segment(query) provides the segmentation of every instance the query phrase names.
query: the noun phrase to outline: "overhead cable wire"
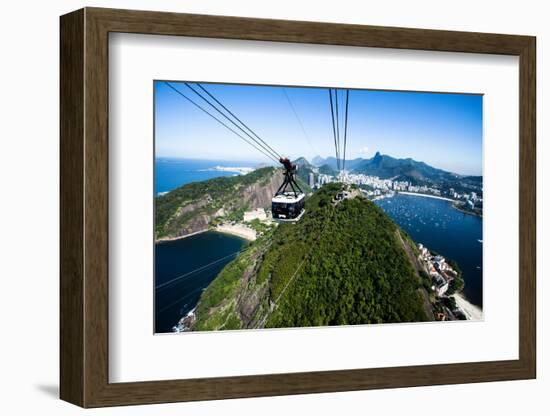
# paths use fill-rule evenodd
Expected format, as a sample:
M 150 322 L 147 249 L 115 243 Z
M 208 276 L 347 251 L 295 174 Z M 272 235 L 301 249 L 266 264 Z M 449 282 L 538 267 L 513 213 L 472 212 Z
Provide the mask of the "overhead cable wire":
M 220 106 L 236 120 L 249 132 L 245 131 L 226 115 L 214 106 L 209 102 L 210 105 L 214 108 L 221 114 L 229 120 L 242 131 L 250 137 L 251 133 L 255 138 L 254 140 L 268 151 L 273 153 L 277 158 L 281 158 L 281 155 L 275 150 L 253 130 L 237 116 L 230 110 L 218 99 L 199 83 L 194 83 L 203 91 Z M 190 83 L 185 83 L 187 86 L 200 96 L 201 95 L 188 84 Z
M 310 147 L 314 152 L 314 153 L 318 155 L 319 153 L 310 140 L 309 135 L 308 135 L 300 118 L 294 105 L 291 100 L 289 95 L 287 92 L 285 87 L 282 88 L 282 89 L 285 96 L 292 110 L 305 137 Z
M 346 152 L 347 138 L 348 120 L 349 100 L 349 89 L 347 89 L 346 92 L 345 116 L 344 127 L 344 141 L 343 162 L 343 169 L 345 172 Z
M 332 89 L 328 89 L 331 113 L 333 132 L 334 141 L 337 167 L 339 171 L 338 151 L 337 140 L 335 121 L 334 114 L 334 108 L 332 94 Z
M 337 120 L 336 126 L 337 138 L 338 148 L 337 152 L 338 156 L 337 155 L 338 161 L 338 169 L 340 172 L 341 168 L 341 144 L 340 127 L 339 129 L 340 124 L 340 120 L 338 108 L 338 89 L 334 89 L 335 95 L 335 106 L 336 122 Z
M 243 252 L 245 250 L 241 250 L 230 254 L 200 267 L 191 271 L 173 278 L 159 285 L 155 286 L 155 290 L 161 290 L 169 286 L 174 283 L 181 281 L 185 281 L 191 275 L 209 268 L 233 256 L 235 256 Z
M 186 299 L 198 292 L 205 290 L 205 288 L 201 287 L 198 288 L 190 292 L 184 296 L 169 304 L 161 309 L 157 311 L 157 314 L 160 314 L 164 312 L 172 307 L 176 305 L 185 299 Z
M 276 152 L 272 150 L 262 142 L 258 140 L 242 127 L 234 120 L 217 107 L 215 104 L 194 88 L 188 83 L 183 83 L 195 94 L 204 101 L 212 108 L 252 140 L 265 151 L 271 154 L 274 158 L 279 159 L 280 155 Z M 236 120 L 243 124 L 239 119 Z
M 198 86 L 207 94 L 213 99 L 225 110 L 230 114 L 237 120 L 251 133 L 266 146 L 280 158 L 282 156 L 276 151 L 264 140 L 254 131 L 243 122 L 232 112 L 217 99 L 213 94 L 208 91 L 205 87 L 198 83 L 195 84 Z
M 279 164 L 279 160 L 272 155 L 268 153 L 262 149 L 258 147 L 226 124 L 208 111 L 205 108 L 198 104 L 179 90 L 166 81 L 165 84 L 178 94 L 189 102 L 212 118 L 227 129 L 260 152 L 270 159 Z

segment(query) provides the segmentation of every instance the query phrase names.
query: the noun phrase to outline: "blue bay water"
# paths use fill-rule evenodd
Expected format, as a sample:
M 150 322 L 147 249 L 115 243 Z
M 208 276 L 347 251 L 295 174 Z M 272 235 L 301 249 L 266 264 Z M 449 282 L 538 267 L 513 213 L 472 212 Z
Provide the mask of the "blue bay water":
M 157 158 L 155 161 L 155 194 L 167 192 L 188 183 L 197 182 L 223 176 L 234 176 L 238 174 L 237 172 L 220 171 L 214 170 L 216 166 L 229 167 L 255 167 L 257 163 L 215 160 L 184 159 L 170 158 Z
M 157 243 L 155 247 L 155 333 L 171 332 L 174 325 L 191 310 L 195 307 L 203 291 L 214 279 L 227 263 L 236 258 L 239 251 L 245 247 L 246 240 L 233 236 L 212 231 L 208 231 L 181 239 Z
M 246 241 L 237 237 L 214 232 L 206 232 L 182 239 L 155 244 L 155 333 L 170 332 L 179 319 L 195 307 L 202 292 L 224 267 L 228 263 L 233 260 Z M 155 163 L 155 194 L 170 191 L 188 183 L 204 181 L 218 177 L 239 175 L 237 172 L 215 170 L 217 166 L 228 167 L 255 167 L 256 163 L 216 160 L 181 159 L 173 158 L 156 158 Z
M 470 302 L 482 307 L 483 294 L 482 275 L 483 260 L 482 233 L 482 218 L 463 213 L 452 207 L 451 202 L 432 198 L 399 194 L 393 197 L 379 200 L 374 202 L 379 206 L 418 243 L 422 243 L 430 250 L 438 253 L 457 262 L 462 271 L 465 282 L 464 293 Z

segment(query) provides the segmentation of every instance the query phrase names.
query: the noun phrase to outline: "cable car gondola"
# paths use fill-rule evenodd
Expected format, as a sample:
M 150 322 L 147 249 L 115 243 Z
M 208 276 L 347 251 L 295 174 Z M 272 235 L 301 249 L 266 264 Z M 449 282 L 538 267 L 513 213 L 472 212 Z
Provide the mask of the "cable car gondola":
M 280 158 L 279 161 L 284 167 L 284 180 L 272 199 L 272 215 L 274 220 L 294 222 L 298 221 L 302 216 L 305 210 L 304 208 L 305 202 L 305 195 L 295 180 L 295 174 L 297 170 L 297 166 L 291 163 L 288 158 Z

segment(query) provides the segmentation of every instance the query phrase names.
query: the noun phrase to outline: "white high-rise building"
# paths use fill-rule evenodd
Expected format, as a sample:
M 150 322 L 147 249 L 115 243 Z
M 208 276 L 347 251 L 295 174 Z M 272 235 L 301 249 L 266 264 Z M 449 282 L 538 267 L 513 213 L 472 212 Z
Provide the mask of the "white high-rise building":
M 312 188 L 314 188 L 315 184 L 315 176 L 313 172 L 310 172 L 309 175 L 309 186 Z

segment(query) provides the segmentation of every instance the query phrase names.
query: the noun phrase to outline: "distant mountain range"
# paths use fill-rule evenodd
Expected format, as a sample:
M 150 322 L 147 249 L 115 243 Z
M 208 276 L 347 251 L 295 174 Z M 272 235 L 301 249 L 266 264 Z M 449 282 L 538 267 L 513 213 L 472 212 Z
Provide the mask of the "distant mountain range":
M 373 157 L 368 159 L 358 158 L 346 161 L 345 167 L 348 172 L 359 174 L 363 174 L 377 176 L 383 179 L 405 180 L 415 183 L 429 183 L 454 182 L 459 180 L 477 183 L 481 183 L 481 176 L 464 176 L 433 167 L 423 162 L 414 160 L 410 158 L 401 159 L 386 155 L 377 152 Z M 323 158 L 318 155 L 312 159 L 313 164 L 306 164 L 307 160 L 303 158 L 298 159 L 302 165 L 306 168 L 317 168 L 319 173 L 332 174 L 337 173 L 337 163 L 336 158 L 332 157 Z

